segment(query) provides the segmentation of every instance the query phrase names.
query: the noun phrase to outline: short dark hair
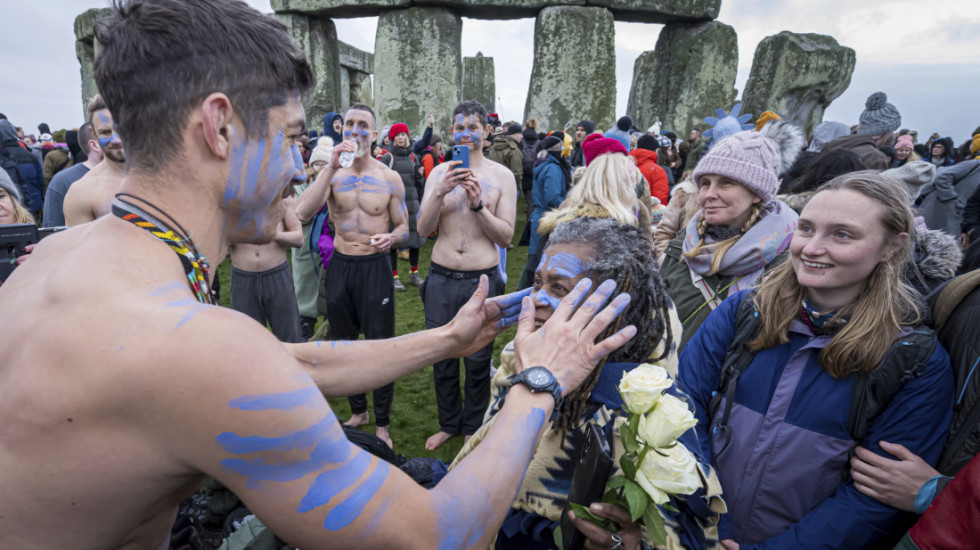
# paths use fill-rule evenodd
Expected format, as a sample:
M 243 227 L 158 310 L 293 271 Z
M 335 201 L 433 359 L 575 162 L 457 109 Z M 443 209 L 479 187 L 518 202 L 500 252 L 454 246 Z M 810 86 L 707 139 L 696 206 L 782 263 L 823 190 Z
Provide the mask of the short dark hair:
M 256 136 L 267 127 L 269 109 L 286 103 L 289 93 L 304 93 L 313 83 L 313 74 L 301 51 L 294 45 L 284 25 L 237 0 L 113 0 L 112 13 L 96 25 L 96 36 L 100 49 L 94 65 L 95 80 L 102 96 L 114 117 L 114 126 L 126 144 L 127 161 L 147 169 L 159 169 L 177 153 L 188 114 L 201 101 L 211 93 L 220 92 L 227 95 L 248 136 Z
M 485 107 L 477 101 L 473 100 L 467 100 L 459 103 L 454 109 L 452 113 L 452 117 L 455 122 L 457 115 L 469 116 L 472 115 L 477 115 L 477 117 L 480 121 L 481 125 L 485 126 L 489 125 L 488 117 L 489 115 Z
M 368 112 L 371 116 L 374 123 L 376 129 L 377 126 L 377 121 L 376 116 L 373 110 L 368 106 L 364 104 L 356 103 L 358 104 L 351 105 L 347 110 L 357 110 L 364 111 Z M 343 116 L 341 118 L 342 124 L 344 121 Z
M 87 106 L 88 116 L 88 123 L 91 124 L 95 113 L 101 110 L 107 109 L 106 103 L 101 96 L 98 94 L 92 98 L 91 98 Z
M 89 141 L 94 139 L 93 128 L 91 122 L 86 122 L 79 128 L 78 137 L 79 146 L 83 153 L 87 156 L 89 155 L 90 151 Z

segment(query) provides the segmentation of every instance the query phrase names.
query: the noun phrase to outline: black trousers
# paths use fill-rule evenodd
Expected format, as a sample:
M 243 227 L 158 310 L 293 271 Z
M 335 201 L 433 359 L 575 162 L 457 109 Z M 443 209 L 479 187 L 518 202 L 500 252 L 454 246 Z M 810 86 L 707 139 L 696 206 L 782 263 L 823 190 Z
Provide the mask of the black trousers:
M 394 337 L 395 316 L 394 293 L 391 265 L 387 254 L 374 254 L 366 256 L 349 256 L 334 250 L 325 276 L 324 293 L 327 320 L 330 324 L 328 340 L 356 340 L 362 331 L 367 339 L 381 339 Z M 389 424 L 394 388 L 394 382 L 373 390 L 374 411 L 377 427 L 384 427 Z M 365 393 L 347 397 L 353 414 L 367 413 L 367 399 Z
M 298 310 L 293 281 L 287 261 L 276 267 L 262 272 L 253 272 L 242 270 L 232 266 L 231 271 L 231 308 L 246 314 L 265 326 L 267 322 L 272 331 L 280 341 L 294 343 L 306 341 L 301 336 Z
M 460 395 L 460 382 L 459 359 L 448 359 L 434 364 L 433 369 L 440 429 L 451 434 L 472 435 L 481 425 L 490 397 L 490 366 L 493 347 L 493 341 L 486 347 L 463 359 L 466 376 L 463 388 L 463 400 Z M 489 298 L 504 293 L 504 284 L 499 275 L 496 267 L 478 271 L 462 271 L 450 270 L 432 262 L 427 278 L 419 290 L 424 304 L 426 330 L 447 324 L 470 298 L 477 287 L 480 275 L 486 274 L 489 279 Z

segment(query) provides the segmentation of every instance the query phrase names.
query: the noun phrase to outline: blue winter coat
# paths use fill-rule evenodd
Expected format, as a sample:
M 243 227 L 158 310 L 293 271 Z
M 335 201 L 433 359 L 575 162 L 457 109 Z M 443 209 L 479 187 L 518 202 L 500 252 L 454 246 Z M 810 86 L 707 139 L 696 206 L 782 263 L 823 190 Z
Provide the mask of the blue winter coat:
M 567 191 L 567 185 L 559 161 L 549 154 L 544 161 L 534 167 L 533 172 L 532 198 L 534 206 L 531 216 L 531 231 L 528 255 L 532 255 L 536 253 L 540 237 L 537 231 L 540 220 L 543 215 L 561 204 Z
M 951 418 L 954 385 L 949 356 L 938 342 L 922 375 L 907 382 L 885 410 L 872 423 L 867 437 L 861 442 L 851 440 L 847 427 L 853 377 L 835 379 L 818 364 L 818 353 L 830 340 L 830 336 L 814 336 L 802 321 L 794 320 L 789 329 L 789 343 L 759 352 L 738 380 L 734 403 L 728 422 L 732 439 L 722 453 L 722 438 L 710 433 L 709 402 L 719 383 L 719 373 L 734 333 L 736 311 L 747 290 L 731 296 L 710 314 L 680 355 L 679 382 L 695 402 L 700 443 L 718 471 L 729 513 L 721 518 L 719 538 L 734 538 L 742 550 L 787 548 L 810 549 L 862 548 L 894 531 L 902 513 L 858 492 L 849 476 L 849 452 L 858 444 L 885 457 L 895 459 L 879 449 L 880 440 L 901 444 L 933 466 L 939 458 Z M 724 400 L 717 410 L 719 415 L 725 408 Z

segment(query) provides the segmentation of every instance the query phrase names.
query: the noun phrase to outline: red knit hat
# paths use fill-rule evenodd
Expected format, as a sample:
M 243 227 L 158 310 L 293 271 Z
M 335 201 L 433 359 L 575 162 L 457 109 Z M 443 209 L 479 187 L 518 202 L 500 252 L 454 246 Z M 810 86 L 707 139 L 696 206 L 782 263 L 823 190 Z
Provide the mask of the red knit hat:
M 389 139 L 393 141 L 398 134 L 403 133 L 409 134 L 409 129 L 406 124 L 402 123 L 396 123 L 390 127 L 388 134 Z
M 604 154 L 619 153 L 628 156 L 628 152 L 621 142 L 615 139 L 603 137 L 601 134 L 591 134 L 583 140 L 582 147 L 586 166 L 591 163 L 593 159 Z

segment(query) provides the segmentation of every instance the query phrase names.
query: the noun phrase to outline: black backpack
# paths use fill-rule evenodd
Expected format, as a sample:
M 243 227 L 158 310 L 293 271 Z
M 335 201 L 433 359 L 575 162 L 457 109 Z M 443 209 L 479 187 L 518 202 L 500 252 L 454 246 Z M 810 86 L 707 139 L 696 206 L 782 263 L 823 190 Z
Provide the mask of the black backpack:
M 872 423 L 887 407 L 906 382 L 921 375 L 936 346 L 935 331 L 922 327 L 909 334 L 894 341 L 877 368 L 866 374 L 856 374 L 852 389 L 848 421 L 848 431 L 853 440 L 862 441 L 867 435 Z M 746 295 L 736 311 L 735 335 L 728 348 L 722 370 L 718 388 L 709 403 L 709 413 L 713 418 L 722 398 L 726 399 L 723 415 L 711 424 L 712 433 L 720 433 L 724 438 L 722 451 L 731 440 L 731 431 L 727 424 L 734 401 L 736 386 L 740 376 L 754 359 L 755 353 L 746 346 L 755 337 L 761 324 L 754 302 L 756 290 Z

